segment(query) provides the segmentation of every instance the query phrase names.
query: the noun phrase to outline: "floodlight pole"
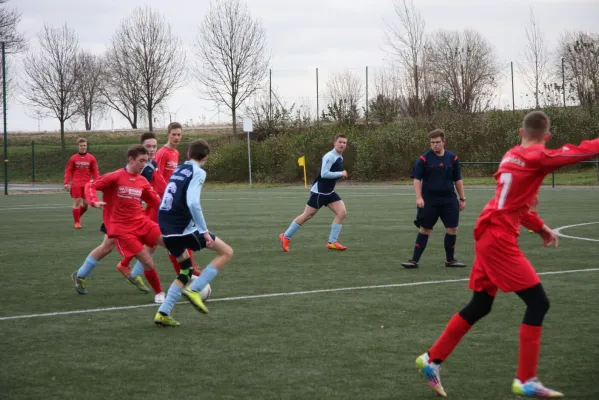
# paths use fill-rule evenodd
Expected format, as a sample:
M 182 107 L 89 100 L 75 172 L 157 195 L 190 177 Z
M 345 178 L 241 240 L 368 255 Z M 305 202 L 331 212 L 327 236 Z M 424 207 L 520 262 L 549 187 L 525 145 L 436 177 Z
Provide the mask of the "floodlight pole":
M 7 99 L 6 90 L 6 69 L 5 54 L 6 56 L 5 47 L 6 42 L 2 40 L 1 45 L 2 69 L 3 91 L 3 112 L 4 146 L 4 194 L 8 196 L 8 163 L 7 132 L 7 116 L 6 103 Z
M 249 185 L 251 189 L 252 186 L 252 175 L 251 164 L 250 135 L 253 130 L 253 124 L 251 118 L 247 117 L 243 118 L 243 130 L 247 133 L 248 157 L 249 181 Z

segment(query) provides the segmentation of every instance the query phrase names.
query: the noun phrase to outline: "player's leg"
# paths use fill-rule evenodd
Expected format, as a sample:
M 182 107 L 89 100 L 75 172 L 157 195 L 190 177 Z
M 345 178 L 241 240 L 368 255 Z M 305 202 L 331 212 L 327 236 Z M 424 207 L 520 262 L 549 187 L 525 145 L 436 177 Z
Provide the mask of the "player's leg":
M 71 276 L 75 284 L 76 291 L 81 294 L 88 294 L 86 287 L 86 280 L 97 264 L 100 261 L 109 254 L 113 250 L 115 245 L 113 239 L 108 238 L 105 234 L 102 244 L 94 249 L 87 257 L 81 266 L 78 271 L 73 272 Z
M 346 206 L 337 193 L 333 192 L 329 197 L 329 203 L 326 205 L 335 213 L 335 217 L 331 226 L 331 230 L 329 238 L 327 245 L 327 248 L 332 250 L 343 251 L 348 248 L 338 242 L 338 237 L 341 231 L 343 222 L 347 214 Z
M 451 203 L 439 206 L 439 215 L 443 224 L 446 228 L 446 232 L 444 240 L 444 244 L 446 255 L 445 267 L 465 267 L 465 264 L 455 259 L 455 247 L 457 236 L 459 221 L 459 205 L 456 198 Z
M 427 245 L 429 237 L 438 219 L 437 208 L 429 201 L 425 200 L 425 204 L 423 208 L 417 208 L 417 214 L 414 223 L 419 229 L 414 246 L 413 255 L 411 259 L 401 264 L 404 268 L 417 268 L 419 265 L 419 261 Z
M 80 219 L 86 211 L 87 211 L 89 206 L 87 202 L 84 197 L 84 189 L 83 187 L 81 193 L 80 210 Z
M 116 267 L 117 271 L 121 273 L 126 279 L 129 275 L 130 277 L 131 271 L 130 264 L 133 258 L 134 257 L 124 257 L 117 263 Z
M 300 228 L 303 224 L 312 218 L 323 205 L 320 201 L 321 195 L 312 192 L 303 212 L 293 220 L 287 230 L 279 235 L 281 243 L 282 249 L 287 252 L 289 251 L 289 246 L 291 238 Z
M 80 207 L 81 197 L 79 193 L 79 188 L 71 186 L 70 190 L 70 194 L 72 199 L 72 214 L 76 230 L 81 228 L 80 219 Z
M 514 381 L 512 388 L 514 393 L 523 396 L 535 396 L 541 398 L 550 398 L 563 397 L 563 394 L 554 390 L 544 387 L 536 377 L 537 368 L 540 350 L 540 342 L 544 317 L 549 309 L 549 301 L 541 283 L 539 283 L 529 288 L 515 292 L 526 304 L 526 309 L 522 323 L 520 326 L 519 341 L 519 357 L 517 371 L 517 377 Z
M 135 254 L 135 258 L 140 261 L 144 268 L 144 275 L 146 279 L 154 291 L 155 295 L 154 302 L 157 304 L 161 304 L 165 298 L 165 294 L 162 288 L 160 279 L 158 275 L 152 258 L 147 248 L 142 247 L 141 251 Z

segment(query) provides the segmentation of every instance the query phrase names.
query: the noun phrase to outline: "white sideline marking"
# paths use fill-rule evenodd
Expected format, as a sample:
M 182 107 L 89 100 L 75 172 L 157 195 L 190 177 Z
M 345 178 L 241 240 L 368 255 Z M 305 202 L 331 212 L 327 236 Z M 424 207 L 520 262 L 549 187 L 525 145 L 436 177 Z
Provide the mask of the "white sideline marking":
M 470 278 L 461 278 L 461 279 L 413 282 L 396 284 L 373 285 L 369 286 L 351 287 L 291 292 L 231 297 L 210 299 L 209 303 L 216 302 L 248 300 L 278 297 L 293 296 L 348 291 L 389 288 L 406 287 L 463 282 L 468 281 Z M 112 311 L 116 311 L 134 309 L 152 307 L 158 307 L 158 304 L 143 304 L 141 305 L 112 307 L 69 311 L 33 314 L 5 317 L 0 317 L 0 321 L 22 319 L 57 316 Z M 583 269 L 545 272 L 538 273 L 538 275 L 553 275 L 586 272 L 599 272 L 599 268 L 591 268 L 589 269 Z M 187 302 L 180 302 L 176 304 L 184 304 Z
M 572 236 L 561 233 L 562 230 L 574 227 L 589 225 L 594 224 L 599 224 L 599 222 L 589 222 L 585 223 L 582 223 L 565 226 L 559 227 L 555 229 L 553 229 L 553 231 L 556 235 L 561 237 L 574 239 L 587 241 L 598 242 L 599 242 L 599 239 L 596 239 L 581 237 Z

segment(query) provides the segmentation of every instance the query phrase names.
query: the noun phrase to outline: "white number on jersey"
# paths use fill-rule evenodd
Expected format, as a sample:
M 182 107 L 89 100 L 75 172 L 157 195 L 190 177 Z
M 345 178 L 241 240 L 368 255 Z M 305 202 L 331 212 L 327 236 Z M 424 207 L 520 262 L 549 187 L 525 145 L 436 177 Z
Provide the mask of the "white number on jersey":
M 167 186 L 160 206 L 160 210 L 168 211 L 172 208 L 173 198 L 173 193 L 176 193 L 177 189 L 177 187 L 175 183 L 174 182 L 170 182 Z
M 502 209 L 504 207 L 507 196 L 512 182 L 512 173 L 509 173 L 505 172 L 507 173 L 502 173 L 500 176 L 500 181 L 503 185 L 502 191 L 501 191 L 498 203 L 498 209 Z

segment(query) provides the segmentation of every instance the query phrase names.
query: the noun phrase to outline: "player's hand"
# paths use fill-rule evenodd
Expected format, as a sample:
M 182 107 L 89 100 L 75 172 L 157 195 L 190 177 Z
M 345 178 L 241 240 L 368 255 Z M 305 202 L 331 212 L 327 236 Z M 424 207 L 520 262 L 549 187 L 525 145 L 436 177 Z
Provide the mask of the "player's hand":
M 104 206 L 108 203 L 101 201 L 97 201 L 99 202 L 95 202 L 91 203 L 92 207 L 97 208 L 104 208 Z
M 550 247 L 552 246 L 556 248 L 558 247 L 558 236 L 546 225 L 544 225 L 539 233 L 543 241 L 544 246 L 546 247 Z
M 417 198 L 417 199 L 416 203 L 418 208 L 424 208 L 424 203 L 425 205 L 423 198 Z
M 343 170 L 341 173 L 341 177 L 347 178 L 348 176 L 348 174 L 346 170 Z
M 466 202 L 462 200 L 460 200 L 459 203 L 459 210 L 462 211 L 466 208 Z
M 71 185 L 69 184 L 65 184 L 64 186 L 67 191 L 70 191 L 71 187 Z
M 204 236 L 206 243 L 206 247 L 210 248 L 214 245 L 214 241 L 211 236 L 209 232 L 205 232 L 204 235 Z

